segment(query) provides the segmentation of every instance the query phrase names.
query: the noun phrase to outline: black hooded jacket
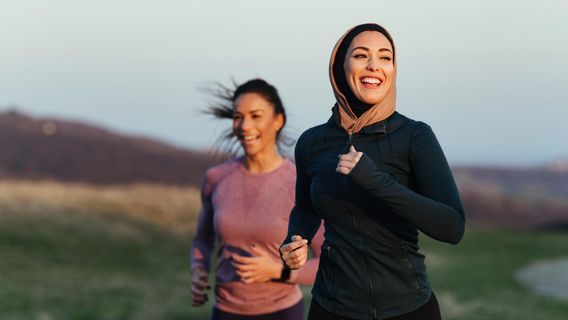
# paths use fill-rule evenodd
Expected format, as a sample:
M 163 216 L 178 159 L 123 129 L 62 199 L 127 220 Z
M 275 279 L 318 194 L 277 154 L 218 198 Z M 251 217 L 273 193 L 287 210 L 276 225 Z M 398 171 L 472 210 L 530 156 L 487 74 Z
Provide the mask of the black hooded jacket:
M 296 234 L 310 241 L 324 218 L 325 235 L 319 269 L 312 292 L 313 297 L 324 309 L 341 316 L 356 319 L 383 319 L 413 311 L 427 302 L 431 294 L 431 288 L 428 282 L 424 257 L 418 250 L 418 230 L 437 240 L 457 244 L 463 236 L 465 221 L 463 207 L 451 172 L 441 148 L 430 127 L 424 123 L 412 120 L 396 112 L 386 120 L 364 127 L 358 134 L 350 135 L 338 124 L 338 113 L 335 106 L 333 115 L 327 123 L 307 130 L 299 139 L 295 151 L 297 173 L 296 202 L 291 214 L 287 239 Z M 348 176 L 335 172 L 339 154 L 347 153 L 351 145 L 364 154 Z

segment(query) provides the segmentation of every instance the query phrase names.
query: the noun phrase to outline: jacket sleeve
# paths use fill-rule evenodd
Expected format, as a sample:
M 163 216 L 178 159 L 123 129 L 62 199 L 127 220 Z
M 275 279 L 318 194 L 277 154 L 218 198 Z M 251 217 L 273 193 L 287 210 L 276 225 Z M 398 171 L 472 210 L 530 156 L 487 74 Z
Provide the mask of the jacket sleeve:
M 212 253 L 214 246 L 215 237 L 213 225 L 213 212 L 211 198 L 212 189 L 210 180 L 206 173 L 201 185 L 201 200 L 202 206 L 199 214 L 195 237 L 194 237 L 191 249 L 190 260 L 191 270 L 200 267 L 209 272 Z
M 314 284 L 319 264 L 321 253 L 321 247 L 323 242 L 324 236 L 324 228 L 323 222 L 315 235 L 312 240 L 309 247 L 312 254 L 312 257 L 307 261 L 303 267 L 297 270 L 292 270 L 290 274 L 290 282 L 299 284 L 304 285 L 312 285 Z
M 465 227 L 465 219 L 464 212 L 457 188 L 447 161 L 439 144 L 434 134 L 429 126 L 419 122 L 413 131 L 410 142 L 409 159 L 411 180 L 414 184 L 414 191 L 392 180 L 389 175 L 381 171 L 370 157 L 364 154 L 349 175 L 351 179 L 384 203 L 394 212 L 416 225 L 418 229 L 432 238 L 449 243 L 456 244 L 462 239 Z
M 304 154 L 305 154 L 305 140 L 301 136 L 295 148 L 296 172 L 296 180 L 295 203 L 290 215 L 288 230 L 287 236 L 282 245 L 291 242 L 291 237 L 295 235 L 299 235 L 310 242 L 318 229 L 320 227 L 321 219 L 315 211 L 311 203 L 310 190 L 311 181 L 304 168 L 306 161 Z

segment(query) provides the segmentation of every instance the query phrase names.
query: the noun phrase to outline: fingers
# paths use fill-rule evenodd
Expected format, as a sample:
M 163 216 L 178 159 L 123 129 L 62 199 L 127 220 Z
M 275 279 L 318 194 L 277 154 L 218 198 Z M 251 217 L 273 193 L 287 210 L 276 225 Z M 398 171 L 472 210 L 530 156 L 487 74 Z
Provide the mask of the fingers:
M 307 260 L 308 256 L 308 254 L 307 245 L 289 253 L 287 253 L 283 255 L 283 259 L 287 265 L 290 269 L 297 269 L 304 265 Z
M 289 268 L 294 269 L 301 267 L 307 258 L 307 250 L 308 252 L 307 243 L 308 243 L 307 239 L 302 239 L 302 237 L 298 235 L 295 235 L 291 237 L 292 242 L 289 243 L 281 247 L 282 258 L 283 260 Z
M 349 154 L 338 155 L 339 161 L 340 162 L 348 163 L 352 162 L 356 162 L 358 160 L 355 155 Z
M 208 295 L 205 290 L 194 285 L 191 286 L 192 305 L 195 306 L 200 306 L 207 302 L 208 300 Z
M 206 294 L 202 295 L 198 295 L 200 296 L 193 295 L 192 298 L 192 306 L 200 306 L 204 304 L 208 301 L 208 295 Z
M 254 270 L 258 268 L 256 265 L 257 264 L 241 264 L 233 261 L 232 263 L 231 261 L 232 266 L 238 271 L 242 272 L 247 271 Z
M 281 252 L 283 255 L 291 252 L 297 250 L 297 249 L 307 245 L 308 241 L 309 240 L 303 239 L 302 240 L 301 237 L 297 236 L 301 239 L 299 240 L 297 240 L 289 243 L 281 247 Z
M 355 161 L 349 160 L 345 160 L 341 159 L 338 163 L 337 167 L 343 167 L 351 169 L 358 163 Z
M 358 153 L 354 153 L 342 154 L 338 155 L 338 158 L 341 160 L 352 162 L 357 162 L 361 158 L 363 153 L 361 152 L 356 152 Z
M 252 270 L 244 271 L 236 270 L 235 272 L 242 280 L 247 279 L 252 277 L 257 274 Z
M 195 282 L 198 285 L 202 287 L 208 288 L 209 287 L 208 282 L 209 279 L 208 274 L 202 274 L 204 275 L 199 275 Z
M 208 295 L 204 289 L 205 288 L 200 288 L 196 286 L 192 285 L 191 290 L 192 296 L 195 297 L 200 297 Z
M 235 254 L 231 256 L 231 263 L 235 270 L 235 274 L 239 276 L 241 282 L 248 284 L 254 282 L 254 279 L 258 272 L 258 267 L 256 263 L 249 263 L 254 261 L 254 257 L 251 262 L 251 258 L 239 256 Z
M 346 163 L 351 163 L 356 164 L 361 158 L 363 154 L 362 152 L 356 152 L 358 153 L 354 153 L 342 154 L 338 155 L 339 160 L 340 164 L 341 162 Z
M 302 267 L 307 261 L 307 254 L 299 258 L 299 260 L 295 260 L 287 266 L 292 270 L 296 270 Z
M 207 282 L 208 281 L 192 281 L 192 287 L 194 287 L 200 290 L 202 290 L 209 289 L 210 287 Z
M 192 298 L 192 306 L 196 307 L 201 306 L 207 302 L 208 301 L 208 297 L 206 296 L 202 297 L 196 297 Z
M 231 254 L 231 259 L 235 262 L 239 263 L 240 264 L 249 264 L 255 261 L 255 257 L 247 257 L 241 256 L 237 254 L 233 254 L 232 256 Z
M 306 245 L 298 249 L 291 252 L 285 254 L 285 257 L 288 259 L 293 260 L 303 256 L 304 255 L 306 255 L 308 250 Z
M 192 287 L 195 287 L 201 290 L 210 288 L 208 285 L 208 276 L 207 272 L 199 270 L 194 271 L 194 272 L 192 276 L 191 283 Z
M 346 175 L 350 173 L 355 166 L 356 164 L 356 162 L 346 162 L 342 160 L 341 159 L 336 168 L 336 172 L 338 172 Z
M 349 150 L 350 150 L 350 152 L 346 154 L 342 154 L 338 155 L 339 160 L 340 159 L 336 168 L 336 172 L 342 173 L 343 174 L 348 175 L 356 165 L 362 156 L 364 154 L 361 152 L 357 152 L 354 147 L 355 146 L 351 146 Z

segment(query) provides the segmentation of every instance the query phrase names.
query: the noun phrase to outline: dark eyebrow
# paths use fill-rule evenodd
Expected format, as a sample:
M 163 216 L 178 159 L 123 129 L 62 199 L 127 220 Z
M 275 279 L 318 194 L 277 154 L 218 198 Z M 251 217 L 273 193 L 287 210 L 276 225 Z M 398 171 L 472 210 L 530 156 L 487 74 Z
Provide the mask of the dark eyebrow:
M 354 50 L 360 49 L 365 51 L 369 51 L 369 49 L 365 47 L 361 46 L 357 47 L 356 47 L 351 50 L 351 52 L 356 51 Z M 391 53 L 393 52 L 390 49 L 386 48 L 382 48 L 378 50 L 380 51 L 379 52 L 387 51 Z
M 264 113 L 264 110 L 260 109 L 256 109 L 248 111 L 248 113 L 254 113 L 259 112 Z M 236 111 L 234 111 L 235 114 L 239 114 L 239 115 L 243 113 Z

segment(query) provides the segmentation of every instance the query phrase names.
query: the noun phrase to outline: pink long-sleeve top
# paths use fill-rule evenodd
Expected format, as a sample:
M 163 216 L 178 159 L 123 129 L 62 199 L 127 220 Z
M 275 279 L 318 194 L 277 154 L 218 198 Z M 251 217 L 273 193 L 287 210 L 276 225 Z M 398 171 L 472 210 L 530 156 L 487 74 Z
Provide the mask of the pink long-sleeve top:
M 201 196 L 202 206 L 199 216 L 196 234 L 191 248 L 191 268 L 201 267 L 209 272 L 215 240 L 219 243 L 215 290 L 215 303 L 218 309 L 228 312 L 246 315 L 270 313 L 290 307 L 299 302 L 303 298 L 297 284 L 313 284 L 317 271 L 323 238 L 322 225 L 310 245 L 312 256 L 300 270 L 292 270 L 289 281 L 244 284 L 240 279 L 231 263 L 230 256 L 235 253 L 244 256 L 254 256 L 250 249 L 253 244 L 264 249 L 276 259 L 280 260 L 279 247 L 286 236 L 290 212 L 294 204 L 296 172 L 294 164 L 287 160 L 275 170 L 267 173 L 251 173 L 244 168 L 240 159 L 236 158 L 209 169 L 206 173 L 201 185 Z

